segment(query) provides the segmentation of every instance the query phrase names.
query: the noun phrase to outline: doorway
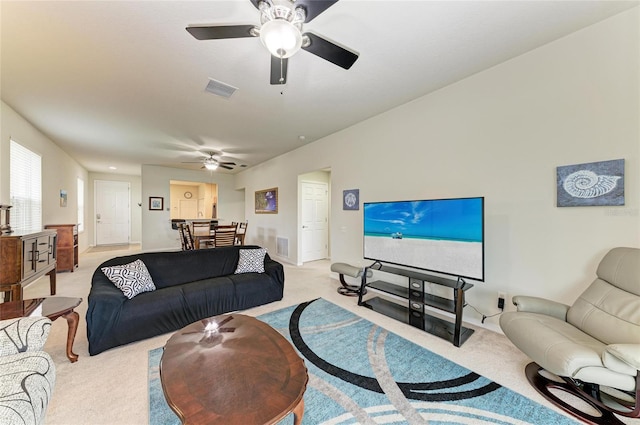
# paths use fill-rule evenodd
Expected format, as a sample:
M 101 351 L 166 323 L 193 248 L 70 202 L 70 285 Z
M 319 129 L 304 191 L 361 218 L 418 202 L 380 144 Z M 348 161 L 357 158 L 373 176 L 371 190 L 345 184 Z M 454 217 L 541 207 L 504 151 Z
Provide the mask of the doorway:
M 218 201 L 218 185 L 213 183 L 207 183 L 187 181 L 170 180 L 170 196 L 169 203 L 171 219 L 184 219 L 188 220 L 201 219 L 217 219 Z
M 326 171 L 322 171 L 300 176 L 300 191 L 301 195 L 300 204 L 300 262 L 303 263 L 328 258 L 329 254 L 329 187 L 330 173 Z
M 95 197 L 94 201 L 95 209 L 95 245 L 111 245 L 128 244 L 130 240 L 130 182 L 95 180 Z

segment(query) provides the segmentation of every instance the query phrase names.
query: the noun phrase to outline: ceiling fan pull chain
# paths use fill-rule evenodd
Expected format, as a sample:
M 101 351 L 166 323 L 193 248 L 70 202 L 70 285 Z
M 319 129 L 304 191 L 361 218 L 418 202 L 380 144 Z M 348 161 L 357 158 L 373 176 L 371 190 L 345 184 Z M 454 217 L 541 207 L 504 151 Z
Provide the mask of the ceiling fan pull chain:
M 283 67 L 283 56 L 281 53 L 280 58 L 280 78 L 279 80 L 280 84 L 284 84 Z

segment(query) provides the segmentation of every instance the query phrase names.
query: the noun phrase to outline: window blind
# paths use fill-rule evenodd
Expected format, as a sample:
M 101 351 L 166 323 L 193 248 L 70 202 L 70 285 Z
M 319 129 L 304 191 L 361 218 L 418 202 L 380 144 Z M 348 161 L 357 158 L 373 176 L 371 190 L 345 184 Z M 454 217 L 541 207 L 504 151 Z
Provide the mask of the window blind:
M 84 231 L 84 181 L 78 177 L 77 182 L 77 218 L 78 232 Z
M 18 232 L 42 231 L 42 194 L 41 171 L 41 156 L 35 153 L 11 139 L 10 144 L 10 202 L 12 206 L 10 212 L 11 216 L 10 220 L 12 229 Z

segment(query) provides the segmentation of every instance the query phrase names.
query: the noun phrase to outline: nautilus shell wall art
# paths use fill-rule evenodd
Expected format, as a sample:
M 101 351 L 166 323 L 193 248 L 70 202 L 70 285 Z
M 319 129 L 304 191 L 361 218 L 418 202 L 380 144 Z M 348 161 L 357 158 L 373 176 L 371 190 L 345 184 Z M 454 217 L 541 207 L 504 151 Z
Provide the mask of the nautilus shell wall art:
M 623 177 L 617 176 L 599 175 L 594 172 L 587 170 L 579 170 L 566 177 L 563 182 L 563 189 L 571 196 L 579 198 L 595 198 L 611 192 L 617 185 L 617 181 Z
M 558 207 L 571 206 L 601 206 L 624 205 L 624 159 L 557 167 L 557 202 Z

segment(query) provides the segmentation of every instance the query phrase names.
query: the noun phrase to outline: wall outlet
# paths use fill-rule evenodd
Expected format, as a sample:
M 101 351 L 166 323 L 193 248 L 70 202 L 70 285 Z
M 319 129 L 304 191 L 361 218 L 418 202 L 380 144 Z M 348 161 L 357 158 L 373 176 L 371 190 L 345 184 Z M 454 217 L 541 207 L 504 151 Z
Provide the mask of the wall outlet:
M 497 302 L 498 307 L 500 310 L 504 310 L 505 305 L 506 295 L 504 292 L 498 292 L 498 304 Z

